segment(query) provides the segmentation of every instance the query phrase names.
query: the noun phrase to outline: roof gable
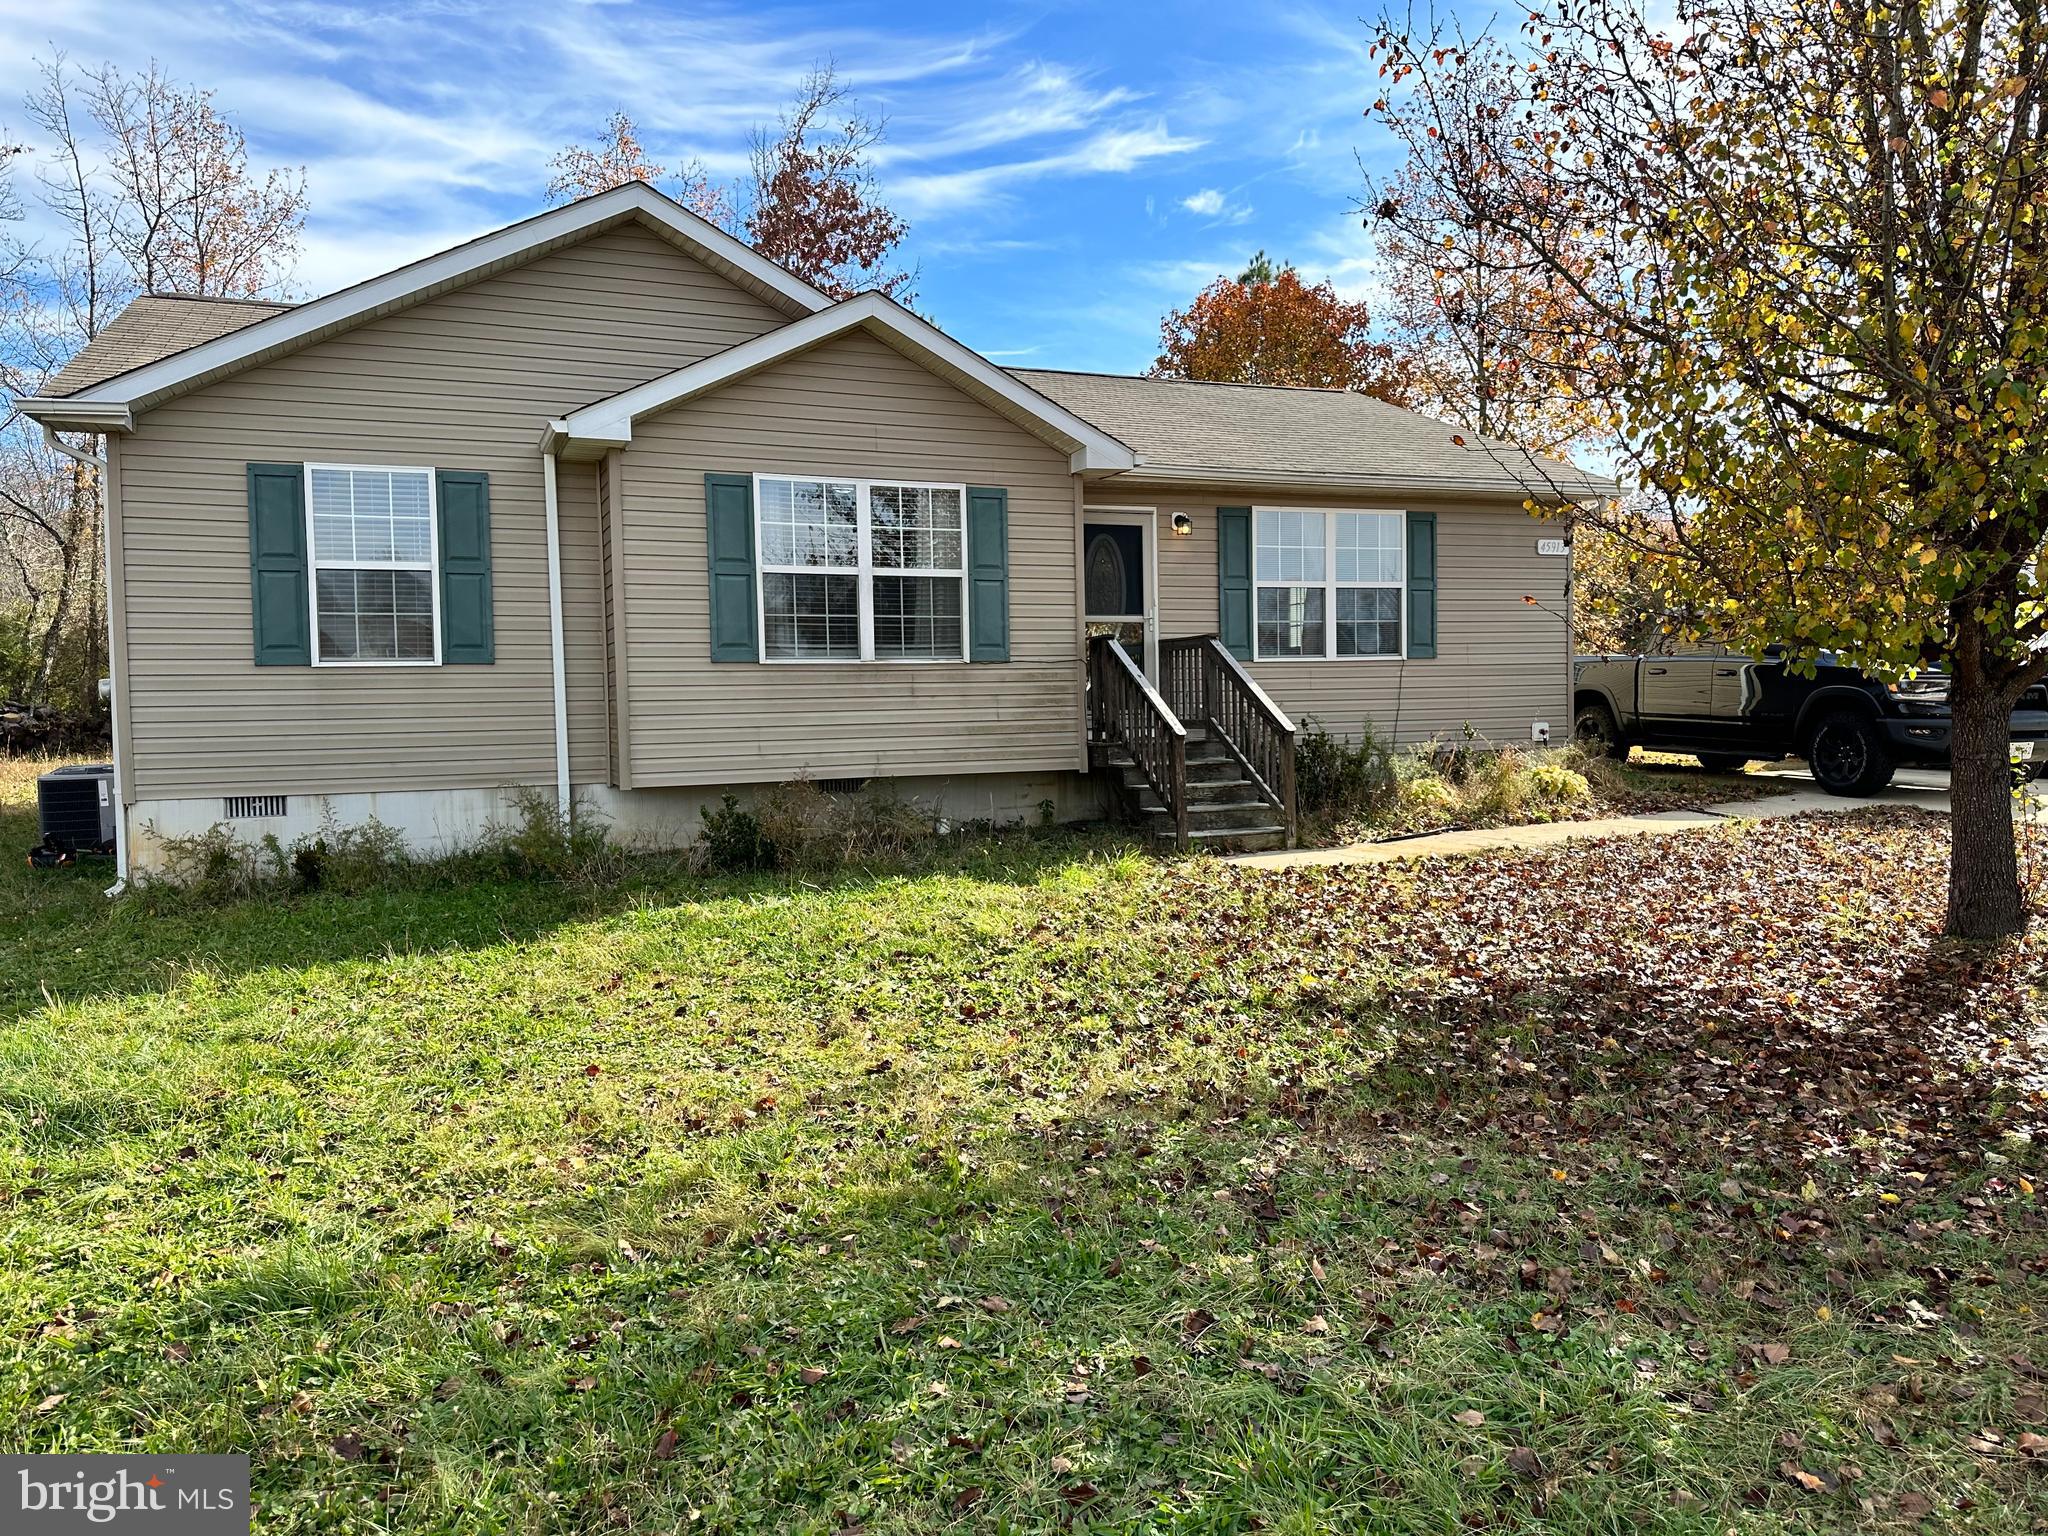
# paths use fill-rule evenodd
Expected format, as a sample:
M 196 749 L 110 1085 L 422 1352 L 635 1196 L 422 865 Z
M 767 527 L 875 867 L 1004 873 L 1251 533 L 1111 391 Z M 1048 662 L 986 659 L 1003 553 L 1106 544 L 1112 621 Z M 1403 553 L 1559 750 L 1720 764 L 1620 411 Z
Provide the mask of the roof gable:
M 41 392 L 44 397 L 69 396 L 104 383 L 124 373 L 248 327 L 295 307 L 288 303 L 153 294 L 138 296 L 48 381 Z
M 1556 459 L 1539 457 L 1511 444 L 1462 432 L 1441 421 L 1354 391 L 1217 383 L 1018 368 L 1013 375 L 1128 443 L 1142 458 L 1142 479 L 1313 488 L 1320 485 L 1389 491 L 1459 491 L 1564 500 L 1615 494 L 1614 483 Z
M 1042 394 L 880 293 L 864 293 L 673 372 L 577 410 L 551 426 L 550 438 L 566 458 L 589 457 L 631 441 L 636 421 L 712 391 L 850 332 L 864 331 L 1035 436 L 1066 451 L 1076 473 L 1109 474 L 1130 470 L 1140 461 L 1130 447 L 1089 420 Z
M 125 431 L 137 413 L 167 399 L 512 267 L 626 222 L 638 221 L 675 242 L 704 264 L 789 316 L 808 315 L 831 304 L 826 295 L 645 184 L 634 182 L 555 209 L 325 297 L 283 309 L 176 351 L 102 377 L 60 397 L 49 393 L 20 403 L 25 414 L 54 426 Z M 79 375 L 86 378 L 120 356 L 108 348 L 87 360 Z M 139 335 L 149 317 L 144 315 L 130 334 Z

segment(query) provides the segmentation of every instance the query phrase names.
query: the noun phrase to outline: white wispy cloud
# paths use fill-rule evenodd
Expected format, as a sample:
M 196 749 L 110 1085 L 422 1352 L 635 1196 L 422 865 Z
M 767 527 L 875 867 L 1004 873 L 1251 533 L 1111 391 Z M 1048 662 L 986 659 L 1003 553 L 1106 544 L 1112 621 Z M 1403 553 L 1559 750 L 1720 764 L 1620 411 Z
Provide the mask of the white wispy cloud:
M 1200 148 L 1204 139 L 1176 129 L 1141 89 L 1105 80 L 1087 64 L 1019 50 L 1015 31 L 970 21 L 956 29 L 852 23 L 829 11 L 794 18 L 757 9 L 667 8 L 542 0 L 463 0 L 331 7 L 308 0 L 111 0 L 0 0 L 0 33 L 30 44 L 0 52 L 0 126 L 19 122 L 14 106 L 32 85 L 32 54 L 61 49 L 79 63 L 139 67 L 156 58 L 172 75 L 215 89 L 220 106 L 248 135 L 256 162 L 305 167 L 312 205 L 296 286 L 318 292 L 459 241 L 538 207 L 553 154 L 568 142 L 591 142 L 614 109 L 635 117 L 651 157 L 667 166 L 697 160 L 721 180 L 743 172 L 752 131 L 773 121 L 807 71 L 829 59 L 865 109 L 887 117 L 890 132 L 876 159 L 884 196 L 940 243 L 947 219 L 985 209 L 1026 185 L 1059 178 L 1124 175 Z M 422 69 L 421 60 L 447 56 L 449 38 L 461 39 L 461 71 Z
M 1298 268 L 1309 282 L 1328 280 L 1342 298 L 1352 302 L 1364 301 L 1376 316 L 1390 298 L 1386 275 L 1374 246 L 1372 234 L 1355 217 L 1333 225 L 1322 225 L 1306 232 L 1295 259 Z
M 1162 119 L 1148 124 L 1101 129 L 1071 148 L 1052 153 L 958 170 L 895 178 L 890 189 L 896 201 L 910 216 L 957 211 L 986 205 L 1020 185 L 1059 175 L 1123 174 L 1161 157 L 1185 154 L 1200 148 L 1205 140 L 1173 134 Z
M 1188 212 L 1217 224 L 1233 225 L 1247 223 L 1256 211 L 1251 204 L 1232 201 L 1229 195 L 1216 188 L 1204 188 L 1182 199 L 1180 206 Z
M 1298 0 L 1216 31 L 1216 46 L 1164 60 L 1148 22 L 1071 28 L 1040 12 L 885 14 L 786 0 L 175 0 L 0 0 L 0 127 L 21 138 L 34 57 L 59 47 L 80 63 L 161 64 L 175 77 L 214 89 L 219 106 L 248 133 L 254 163 L 306 168 L 313 208 L 294 285 L 300 293 L 330 291 L 537 211 L 553 153 L 569 142 L 593 142 L 611 110 L 632 114 L 654 159 L 670 167 L 698 158 L 721 180 L 743 171 L 751 130 L 774 120 L 807 70 L 827 59 L 889 131 L 876 162 L 883 197 L 913 222 L 905 259 L 924 262 L 920 289 L 935 316 L 1007 353 L 1060 365 L 1141 367 L 1150 359 L 1160 314 L 1263 247 L 1358 296 L 1376 291 L 1369 243 L 1340 212 L 1359 181 L 1353 152 L 1380 153 L 1359 115 L 1376 84 L 1365 29 L 1338 0 Z M 456 47 L 462 68 L 437 67 Z

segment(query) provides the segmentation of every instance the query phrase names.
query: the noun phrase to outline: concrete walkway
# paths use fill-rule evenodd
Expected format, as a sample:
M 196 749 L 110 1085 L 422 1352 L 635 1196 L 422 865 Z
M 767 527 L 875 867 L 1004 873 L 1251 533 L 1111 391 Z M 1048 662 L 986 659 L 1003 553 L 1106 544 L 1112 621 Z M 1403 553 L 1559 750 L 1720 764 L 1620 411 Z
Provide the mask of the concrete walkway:
M 1788 763 L 1757 769 L 1754 775 L 1783 781 L 1783 791 L 1750 800 L 1719 803 L 1697 809 L 1507 827 L 1454 831 L 1323 849 L 1303 849 L 1233 856 L 1227 861 L 1257 868 L 1384 863 L 1408 859 L 1459 856 L 1506 849 L 1541 848 L 1591 838 L 1664 835 L 1733 820 L 1767 820 L 1814 812 L 1844 812 L 1872 805 L 1904 805 L 1945 814 L 1949 809 L 1949 782 L 1945 770 L 1903 769 L 1885 792 L 1869 799 L 1844 799 L 1818 789 L 1802 764 Z M 2048 825 L 2048 783 L 2035 783 L 2018 815 L 2035 825 Z

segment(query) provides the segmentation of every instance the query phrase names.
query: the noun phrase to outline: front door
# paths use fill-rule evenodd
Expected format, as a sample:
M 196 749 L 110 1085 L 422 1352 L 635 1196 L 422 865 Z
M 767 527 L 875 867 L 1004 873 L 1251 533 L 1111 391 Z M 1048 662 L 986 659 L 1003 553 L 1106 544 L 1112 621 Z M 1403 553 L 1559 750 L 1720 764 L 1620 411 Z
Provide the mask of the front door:
M 1149 676 L 1156 677 L 1156 629 L 1151 560 L 1152 514 L 1090 510 L 1084 515 L 1082 576 L 1086 635 L 1114 635 Z

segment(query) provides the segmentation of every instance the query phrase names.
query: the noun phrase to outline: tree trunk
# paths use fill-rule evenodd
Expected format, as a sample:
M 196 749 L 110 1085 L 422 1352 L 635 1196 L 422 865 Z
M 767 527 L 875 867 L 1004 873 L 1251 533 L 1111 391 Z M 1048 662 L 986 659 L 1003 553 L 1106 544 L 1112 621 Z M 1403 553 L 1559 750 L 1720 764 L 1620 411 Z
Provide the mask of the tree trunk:
M 77 554 L 75 542 L 68 540 L 60 545 L 60 564 L 53 608 L 37 642 L 37 658 L 31 703 L 46 704 L 53 702 L 51 696 L 64 631 L 70 616 L 70 608 L 73 598 Z
M 2002 939 L 2024 931 L 2027 916 L 2018 877 L 2009 750 L 2010 715 L 2017 695 L 1984 679 L 1980 662 L 1958 655 L 1951 678 L 1951 805 L 1952 843 L 1946 933 L 1951 937 L 1981 941 Z

